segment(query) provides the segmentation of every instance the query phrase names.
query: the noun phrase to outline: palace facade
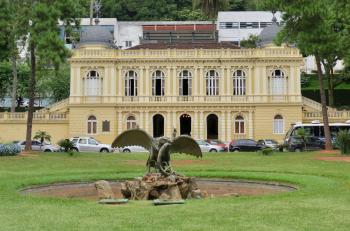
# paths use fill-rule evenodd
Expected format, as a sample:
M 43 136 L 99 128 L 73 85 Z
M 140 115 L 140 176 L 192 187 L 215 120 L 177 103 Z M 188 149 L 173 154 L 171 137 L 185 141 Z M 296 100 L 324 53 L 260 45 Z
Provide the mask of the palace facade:
M 300 81 L 300 73 L 303 63 L 303 59 L 297 48 L 284 46 L 280 47 L 269 45 L 264 47 L 252 49 L 239 48 L 231 44 L 223 43 L 144 44 L 127 50 L 119 50 L 113 47 L 111 35 L 101 26 L 94 26 L 82 34 L 81 42 L 74 50 L 70 59 L 71 69 L 70 98 L 35 113 L 34 117 L 33 134 L 38 130 L 44 130 L 51 134 L 54 142 L 64 138 L 76 136 L 91 136 L 105 143 L 111 143 L 119 133 L 127 129 L 139 127 L 156 137 L 165 135 L 170 136 L 174 127 L 179 133 L 190 135 L 196 139 L 220 139 L 226 141 L 241 138 L 250 138 L 254 139 L 269 138 L 281 141 L 292 123 L 305 121 L 303 109 L 312 109 L 310 113 L 319 113 L 320 106 L 316 102 L 308 101 L 301 96 Z M 0 129 L 8 132 L 0 134 L 0 140 L 5 141 L 24 139 L 26 113 L 0 113 Z

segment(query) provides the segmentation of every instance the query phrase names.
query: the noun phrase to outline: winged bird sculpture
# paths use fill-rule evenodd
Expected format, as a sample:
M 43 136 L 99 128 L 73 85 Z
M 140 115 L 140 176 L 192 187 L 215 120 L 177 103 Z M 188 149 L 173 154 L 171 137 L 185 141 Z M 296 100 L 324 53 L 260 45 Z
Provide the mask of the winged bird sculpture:
M 132 145 L 140 146 L 148 150 L 150 154 L 146 164 L 149 173 L 153 167 L 163 175 L 168 176 L 175 173 L 172 169 L 170 162 L 170 154 L 175 153 L 182 153 L 192 155 L 197 157 L 202 157 L 202 153 L 200 148 L 195 140 L 190 137 L 186 135 L 181 135 L 176 138 L 176 129 L 174 129 L 173 135 L 171 139 L 164 137 L 154 138 L 147 134 L 144 130 L 138 128 L 134 129 L 128 130 L 122 133 L 116 138 L 112 144 L 112 147 L 117 148 L 117 147 L 134 146 Z

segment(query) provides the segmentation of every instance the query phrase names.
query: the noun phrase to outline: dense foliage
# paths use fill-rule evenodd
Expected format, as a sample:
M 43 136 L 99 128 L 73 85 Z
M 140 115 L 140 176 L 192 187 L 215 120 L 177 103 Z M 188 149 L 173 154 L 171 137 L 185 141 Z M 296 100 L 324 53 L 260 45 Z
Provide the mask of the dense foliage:
M 0 144 L 0 156 L 13 156 L 19 154 L 21 151 L 21 147 L 17 144 Z
M 336 143 L 340 150 L 341 150 L 341 154 L 345 155 L 350 154 L 350 135 L 349 131 L 345 130 L 342 130 L 337 134 L 336 139 Z
M 133 21 L 164 20 L 207 20 L 208 16 L 199 9 L 193 9 L 193 0 L 156 0 L 158 1 L 150 0 L 103 0 L 102 2 L 101 17 L 112 18 L 116 18 L 121 21 Z M 227 5 L 226 10 L 254 10 L 259 9 L 259 0 L 227 0 L 228 4 Z M 89 17 L 90 0 L 80 0 L 85 2 L 85 17 Z M 207 2 L 216 2 L 216 0 L 210 0 Z

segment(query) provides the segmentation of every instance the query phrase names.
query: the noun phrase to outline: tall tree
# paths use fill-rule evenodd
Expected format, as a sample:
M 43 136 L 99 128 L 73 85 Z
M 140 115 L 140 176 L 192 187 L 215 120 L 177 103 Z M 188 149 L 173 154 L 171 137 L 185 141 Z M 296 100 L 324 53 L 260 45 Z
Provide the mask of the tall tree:
M 192 1 L 193 5 L 193 9 L 201 9 L 205 15 L 206 15 L 211 19 L 216 19 L 217 15 L 220 10 L 225 10 L 229 8 L 229 5 L 230 1 L 228 0 L 194 0 Z
M 58 26 L 58 22 L 61 21 L 65 27 L 69 29 L 74 25 L 80 25 L 79 20 L 75 19 L 80 16 L 81 10 L 80 1 L 68 0 L 12 0 L 18 10 L 18 14 L 22 16 L 18 19 L 21 26 L 21 30 L 27 35 L 25 39 L 29 49 L 30 57 L 30 65 L 31 73 L 28 90 L 29 102 L 27 123 L 26 142 L 25 150 L 31 150 L 32 126 L 34 109 L 34 99 L 36 88 L 36 75 L 38 69 L 47 68 L 58 68 L 61 62 L 62 62 L 69 56 L 70 52 L 64 47 L 64 41 L 60 39 Z
M 322 109 L 322 114 L 325 134 L 326 148 L 328 150 L 332 149 L 332 145 L 329 124 L 325 92 L 323 84 L 324 76 L 322 70 L 322 60 L 326 60 L 329 56 L 334 54 L 334 48 L 339 41 L 339 40 L 334 34 L 336 33 L 335 22 L 333 15 L 335 10 L 340 11 L 344 10 L 336 7 L 334 1 L 330 0 L 300 0 L 296 1 L 282 0 L 265 0 L 266 6 L 272 9 L 284 12 L 283 16 L 284 26 L 277 39 L 280 42 L 286 41 L 284 42 L 294 43 L 301 51 L 305 55 L 315 55 L 317 67 L 317 72 L 319 80 Z

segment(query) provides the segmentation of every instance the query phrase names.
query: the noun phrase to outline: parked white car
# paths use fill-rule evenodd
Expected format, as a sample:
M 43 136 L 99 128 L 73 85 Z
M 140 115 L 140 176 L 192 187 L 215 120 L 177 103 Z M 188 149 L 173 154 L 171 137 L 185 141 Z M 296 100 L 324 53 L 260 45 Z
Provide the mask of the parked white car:
M 144 148 L 140 146 L 126 146 L 121 148 L 120 147 L 119 152 L 127 153 L 134 152 L 132 153 L 136 152 L 134 153 L 146 152 L 150 152 Z
M 41 142 L 36 140 L 32 140 L 32 150 L 35 151 L 52 152 L 56 152 L 61 151 L 61 147 L 44 142 L 42 144 Z M 21 146 L 21 149 L 24 150 L 26 143 L 26 141 L 21 141 L 17 143 Z
M 73 151 L 82 152 L 100 152 L 104 153 L 113 152 L 116 150 L 110 146 L 112 145 L 104 144 L 102 144 L 93 138 L 91 137 L 74 137 L 69 140 L 73 142 L 74 145 L 73 150 Z
M 223 152 L 226 150 L 223 147 L 216 145 L 209 144 L 209 143 L 203 140 L 196 140 L 196 141 L 200 148 L 202 152 Z

